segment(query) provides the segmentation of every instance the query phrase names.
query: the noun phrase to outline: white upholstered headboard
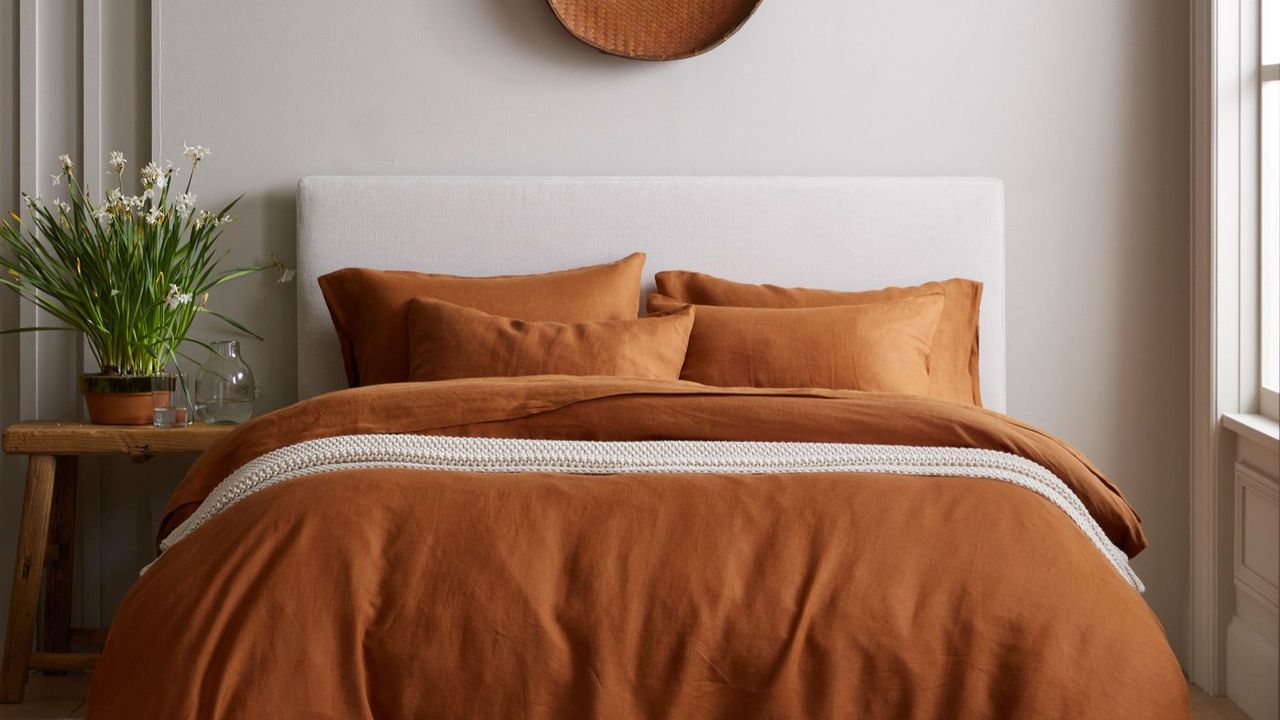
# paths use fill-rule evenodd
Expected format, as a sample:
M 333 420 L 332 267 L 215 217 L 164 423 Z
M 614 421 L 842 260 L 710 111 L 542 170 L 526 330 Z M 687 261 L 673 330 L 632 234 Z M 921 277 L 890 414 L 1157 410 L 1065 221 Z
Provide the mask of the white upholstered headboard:
M 339 349 L 316 278 L 332 270 L 352 266 L 476 275 L 542 272 L 614 260 L 637 250 L 647 253 L 646 290 L 654 272 L 665 269 L 698 270 L 740 281 L 856 290 L 965 276 L 985 283 L 980 336 L 982 397 L 987 408 L 1005 410 L 1003 190 L 999 180 L 979 178 L 551 177 L 362 177 L 318 176 L 300 181 L 298 211 L 298 389 L 300 399 L 346 386 Z

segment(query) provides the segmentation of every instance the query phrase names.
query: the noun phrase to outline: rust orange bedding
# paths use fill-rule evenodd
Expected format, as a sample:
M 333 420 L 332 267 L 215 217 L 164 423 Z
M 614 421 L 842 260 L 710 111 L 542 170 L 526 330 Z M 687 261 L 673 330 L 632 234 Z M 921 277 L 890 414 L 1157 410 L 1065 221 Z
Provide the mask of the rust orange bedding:
M 1141 597 L 1062 509 L 1025 487 L 986 478 L 873 472 L 655 473 L 483 472 L 368 466 L 298 476 L 244 497 L 167 550 L 131 590 L 115 619 L 89 693 L 89 717 L 1035 717 L 1187 718 L 1186 685 L 1158 622 Z M 229 474 L 265 454 L 304 441 L 372 433 L 567 440 L 736 440 L 978 448 L 1008 452 L 1041 465 L 1069 487 L 1113 544 L 1131 556 L 1146 546 L 1138 518 L 1118 491 L 1076 452 L 1052 437 L 995 413 L 941 400 L 858 392 L 718 389 L 688 383 L 597 378 L 533 377 L 371 386 L 323 396 L 255 419 L 201 457 L 172 498 L 160 536 L 169 535 Z

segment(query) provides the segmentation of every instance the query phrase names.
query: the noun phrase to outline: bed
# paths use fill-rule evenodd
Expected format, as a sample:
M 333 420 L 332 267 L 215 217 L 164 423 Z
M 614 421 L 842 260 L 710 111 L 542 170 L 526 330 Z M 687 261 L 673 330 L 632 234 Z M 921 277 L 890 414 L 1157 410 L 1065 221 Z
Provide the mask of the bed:
M 158 541 L 162 552 L 129 593 L 114 622 L 89 693 L 89 717 L 1188 717 L 1186 683 L 1127 560 L 1146 546 L 1139 518 L 1113 483 L 1068 444 L 1004 415 L 1003 189 L 988 179 L 766 178 L 319 178 L 305 178 L 299 188 L 298 403 L 253 420 L 201 457 L 171 499 Z M 750 282 L 851 289 L 910 284 L 957 276 L 981 281 L 981 405 L 893 392 L 790 387 L 715 387 L 677 379 L 550 375 L 381 383 L 348 389 L 320 277 L 351 264 L 481 276 L 539 272 L 616 258 L 638 248 L 648 253 L 648 272 L 686 266 Z

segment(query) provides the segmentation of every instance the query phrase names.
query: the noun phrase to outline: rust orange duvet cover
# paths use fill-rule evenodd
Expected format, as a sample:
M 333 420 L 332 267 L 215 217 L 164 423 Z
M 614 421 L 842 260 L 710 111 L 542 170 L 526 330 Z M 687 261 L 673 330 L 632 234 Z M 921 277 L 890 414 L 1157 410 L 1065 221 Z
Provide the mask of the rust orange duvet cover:
M 131 589 L 113 623 L 89 693 L 89 717 L 530 718 L 1186 718 L 1186 682 L 1126 560 L 1146 546 L 1139 519 L 1115 487 L 1076 451 L 1043 433 L 994 412 L 926 398 L 860 392 L 720 389 L 690 383 L 599 378 L 533 377 L 379 385 L 323 395 L 250 421 L 200 458 L 171 499 L 160 535 L 163 552 Z

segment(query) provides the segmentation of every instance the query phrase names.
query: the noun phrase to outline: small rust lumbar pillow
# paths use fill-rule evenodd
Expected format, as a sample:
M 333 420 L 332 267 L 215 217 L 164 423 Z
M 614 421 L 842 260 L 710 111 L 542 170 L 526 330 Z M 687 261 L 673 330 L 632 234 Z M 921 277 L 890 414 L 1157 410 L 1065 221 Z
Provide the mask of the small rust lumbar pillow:
M 697 306 L 681 379 L 722 387 L 795 388 L 829 388 L 927 395 L 929 390 L 929 365 L 932 340 L 944 305 L 944 295 L 937 293 L 871 304 L 791 309 Z M 661 312 L 685 304 L 656 293 L 649 296 L 649 312 Z
M 896 287 L 867 291 L 842 291 L 804 288 L 786 288 L 772 285 L 739 283 L 696 272 L 682 271 L 666 271 L 656 273 L 657 292 L 680 301 L 702 305 L 768 308 L 794 308 L 868 304 L 903 298 L 943 293 L 945 302 L 932 345 L 929 396 L 981 406 L 978 337 L 982 283 L 958 278 L 911 287 Z
M 340 344 L 350 386 L 356 386 L 407 381 L 409 377 L 407 318 L 409 302 L 420 297 L 437 299 L 490 313 L 532 321 L 589 322 L 634 319 L 638 316 L 638 297 L 645 254 L 635 253 L 612 263 L 543 274 L 473 277 L 353 268 L 343 269 L 318 277 Z
M 534 322 L 502 317 L 440 301 L 422 298 L 412 301 L 409 309 L 410 377 L 414 382 L 479 377 L 550 375 L 607 376 L 668 380 L 679 379 L 694 320 L 694 309 L 687 304 L 638 319 L 585 323 Z

